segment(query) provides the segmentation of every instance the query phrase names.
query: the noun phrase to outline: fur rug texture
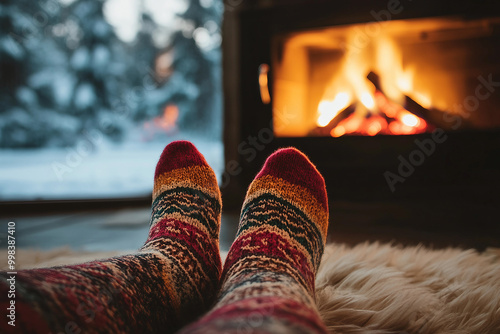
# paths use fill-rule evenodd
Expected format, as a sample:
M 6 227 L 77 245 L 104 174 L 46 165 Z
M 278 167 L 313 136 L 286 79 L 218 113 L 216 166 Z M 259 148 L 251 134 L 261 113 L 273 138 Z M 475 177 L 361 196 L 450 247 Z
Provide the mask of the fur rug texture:
M 348 333 L 380 334 L 386 333 L 417 334 L 443 333 L 456 334 L 500 334 L 500 249 L 491 249 L 481 254 L 473 250 L 450 249 L 434 250 L 422 247 L 403 247 L 387 244 L 367 243 L 351 247 L 339 244 L 331 244 L 326 247 L 324 256 L 316 278 L 316 297 L 319 310 L 331 333 Z M 122 255 L 131 252 L 75 252 L 68 249 L 60 249 L 47 252 L 21 249 L 17 251 L 17 269 L 79 263 L 96 259 Z M 6 263 L 0 262 L 0 267 L 5 269 Z
M 500 334 L 500 253 L 498 249 L 493 249 L 481 254 L 471 250 L 450 249 L 440 250 L 432 250 L 421 247 L 403 247 L 376 244 L 361 244 L 352 248 L 341 245 L 332 244 L 327 247 L 316 279 L 316 290 L 317 304 L 321 314 L 331 333 L 363 333 L 370 334 L 393 333 L 423 334 L 438 333 L 463 334 L 468 333 L 487 334 Z

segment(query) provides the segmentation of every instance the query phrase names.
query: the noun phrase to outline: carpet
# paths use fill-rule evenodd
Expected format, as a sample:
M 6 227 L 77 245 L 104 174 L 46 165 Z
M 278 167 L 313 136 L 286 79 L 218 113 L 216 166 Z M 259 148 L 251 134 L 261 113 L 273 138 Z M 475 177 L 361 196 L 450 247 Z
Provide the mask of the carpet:
M 415 247 L 404 247 L 388 244 L 366 243 L 351 247 L 340 244 L 331 244 L 327 246 L 316 279 L 316 301 L 322 317 L 331 333 L 350 333 L 381 334 L 385 333 L 416 334 L 444 333 L 457 334 L 500 334 L 500 249 L 489 249 L 482 253 L 471 250 L 451 249 L 435 250 L 419 246 Z M 17 251 L 16 269 L 53 266 L 78 263 L 100 258 L 123 255 L 131 252 L 75 252 L 67 248 L 45 252 L 21 249 Z M 7 259 L 1 259 L 0 267 L 5 270 Z
M 464 333 L 496 334 L 500 333 L 500 249 L 491 249 L 481 254 L 471 250 L 450 249 L 434 250 L 422 247 L 400 247 L 392 245 L 375 243 L 358 245 L 353 248 L 335 244 L 327 246 L 316 280 L 316 291 L 317 303 L 322 317 L 332 333 L 363 333 L 367 334 L 398 333 L 426 334 L 435 333 Z

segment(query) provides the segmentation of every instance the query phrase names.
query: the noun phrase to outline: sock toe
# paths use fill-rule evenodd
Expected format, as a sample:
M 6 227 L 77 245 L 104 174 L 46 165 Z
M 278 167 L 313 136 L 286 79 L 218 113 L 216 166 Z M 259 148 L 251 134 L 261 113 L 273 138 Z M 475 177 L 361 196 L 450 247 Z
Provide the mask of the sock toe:
M 294 148 L 285 148 L 278 150 L 267 159 L 263 167 L 249 187 L 245 201 L 245 203 L 249 203 L 263 196 L 274 196 L 292 204 L 306 214 L 317 227 L 321 233 L 323 242 L 325 242 L 328 228 L 328 199 L 324 180 L 322 176 L 305 154 Z
M 220 192 L 215 174 L 202 155 L 193 144 L 187 141 L 175 141 L 166 146 L 160 158 L 156 168 L 154 181 L 153 202 L 162 193 L 171 189 L 181 187 L 199 190 L 209 195 L 220 202 Z
M 156 168 L 155 174 L 155 178 L 176 169 L 185 168 L 195 166 L 209 166 L 203 156 L 190 141 L 174 141 L 166 146 L 162 153 Z
M 328 202 L 324 179 L 316 168 L 304 154 L 295 148 L 285 148 L 277 151 L 268 158 L 263 167 L 249 187 L 242 210 L 239 231 L 237 235 L 240 241 L 248 241 L 247 235 L 252 235 L 252 242 L 258 242 L 255 230 L 262 234 L 264 239 L 274 240 L 257 247 L 264 252 L 270 252 L 281 251 L 282 247 L 276 247 L 274 239 L 282 238 L 285 243 L 289 241 L 296 246 L 290 247 L 304 253 L 306 259 L 311 259 L 311 265 L 314 269 L 305 268 L 303 272 L 308 281 L 308 285 L 312 286 L 314 278 L 313 272 L 317 270 L 324 247 L 328 230 Z M 277 235 L 270 238 L 266 233 Z
M 273 177 L 279 178 L 291 183 L 302 187 L 308 190 L 321 204 L 326 210 L 328 203 L 324 179 L 313 164 L 304 153 L 292 147 L 278 150 L 268 157 L 262 169 L 256 177 L 256 179 L 269 175 Z

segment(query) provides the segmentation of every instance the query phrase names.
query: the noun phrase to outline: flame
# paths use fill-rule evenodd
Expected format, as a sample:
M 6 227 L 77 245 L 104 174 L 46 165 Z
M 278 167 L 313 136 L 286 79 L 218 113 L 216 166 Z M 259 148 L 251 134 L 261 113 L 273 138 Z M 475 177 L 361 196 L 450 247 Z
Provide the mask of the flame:
M 432 107 L 432 102 L 429 96 L 420 92 L 415 90 L 414 85 L 415 68 L 411 67 L 401 72 L 400 73 L 397 78 L 397 86 L 401 92 L 405 94 L 410 97 L 422 106 L 428 109 Z
M 145 122 L 143 125 L 144 129 L 147 130 L 148 138 L 151 138 L 158 133 L 169 133 L 176 130 L 177 125 L 176 125 L 179 113 L 179 108 L 175 105 L 166 105 L 161 116 L 158 116 L 149 121 Z
M 362 93 L 360 99 L 362 103 L 367 109 L 371 110 L 375 107 L 375 103 L 374 99 L 370 93 L 366 91 Z
M 317 126 L 323 127 L 327 125 L 342 111 L 350 105 L 352 99 L 349 93 L 345 92 L 341 92 L 336 95 L 334 99 L 330 101 L 326 100 L 323 100 L 319 103 L 318 108 L 319 116 L 317 120 Z
M 399 88 L 401 92 L 408 93 L 412 92 L 413 88 L 413 79 L 414 75 L 413 70 L 410 69 L 399 74 L 396 80 L 397 87 Z
M 416 70 L 414 66 L 408 66 L 404 69 L 402 62 L 403 56 L 400 50 L 393 41 L 386 37 L 383 37 L 377 44 L 378 48 L 378 61 L 377 72 L 384 74 L 381 78 L 381 84 L 386 95 L 394 101 L 403 104 L 405 95 L 410 97 L 424 107 L 428 109 L 432 107 L 432 103 L 429 96 L 415 89 L 414 85 L 414 81 Z
M 351 134 L 341 122 L 346 115 L 355 113 L 357 118 L 366 118 L 371 124 L 367 129 L 357 129 L 354 133 L 358 134 L 366 130 L 368 135 L 385 135 L 430 132 L 437 125 L 450 130 L 449 122 L 440 116 L 460 113 L 456 105 L 462 105 L 465 97 L 474 93 L 472 85 L 466 79 L 474 74 L 467 67 L 470 55 L 467 45 L 468 41 L 477 38 L 485 38 L 491 34 L 491 27 L 497 27 L 498 19 L 482 19 L 465 20 L 456 17 L 438 18 L 410 18 L 381 23 L 377 22 L 332 26 L 278 33 L 272 44 L 272 80 L 261 72 L 259 79 L 262 101 L 268 103 L 267 86 L 271 84 L 272 122 L 274 134 L 278 137 L 298 137 L 330 135 L 337 137 Z M 347 93 L 350 97 L 349 105 L 344 112 L 339 111 L 346 104 L 340 104 L 335 98 Z M 387 126 L 371 122 L 371 118 L 377 116 L 384 118 Z M 454 45 L 454 50 L 445 50 L 447 45 Z M 379 93 L 383 94 L 389 103 L 379 97 Z M 410 112 L 414 116 L 405 116 L 404 110 Z M 364 127 L 365 121 L 359 123 Z M 472 122 L 480 122 L 475 118 Z
M 339 113 L 350 105 L 355 105 L 355 112 L 345 119 L 339 122 L 337 126 L 330 131 L 331 136 L 338 137 L 348 134 L 356 134 L 372 136 L 379 134 L 411 134 L 425 132 L 428 126 L 425 120 L 407 110 L 403 106 L 407 96 L 426 108 L 430 108 L 432 104 L 429 96 L 415 90 L 414 86 L 415 68 L 411 66 L 403 67 L 403 56 L 401 51 L 392 40 L 385 36 L 372 40 L 372 45 L 356 52 L 347 52 L 341 68 L 326 88 L 323 97 L 318 105 L 318 115 L 316 123 L 319 127 L 326 127 Z M 370 82 L 367 78 L 367 74 L 371 71 L 378 73 L 381 82 Z M 353 30 L 348 36 L 348 45 L 353 45 L 356 38 L 360 38 Z M 327 97 L 335 96 L 332 100 Z
M 415 92 L 415 91 L 410 94 L 415 101 L 425 108 L 429 109 L 432 108 L 433 104 L 429 96 L 421 93 L 419 92 Z

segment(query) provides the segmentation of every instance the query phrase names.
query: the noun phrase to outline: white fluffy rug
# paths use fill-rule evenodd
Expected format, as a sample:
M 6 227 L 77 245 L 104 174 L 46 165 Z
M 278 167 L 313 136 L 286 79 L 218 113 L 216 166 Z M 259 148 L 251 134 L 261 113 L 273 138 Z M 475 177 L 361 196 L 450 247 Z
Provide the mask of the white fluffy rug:
M 452 249 L 440 250 L 432 250 L 421 247 L 401 247 L 376 244 L 362 244 L 353 248 L 335 244 L 327 246 L 316 280 L 316 289 L 317 303 L 321 314 L 331 333 L 413 333 L 417 334 L 438 333 L 457 333 L 500 334 L 500 253 L 498 249 L 492 249 L 482 254 L 469 250 Z
M 318 308 L 331 333 L 356 333 L 375 334 L 390 333 L 425 334 L 429 333 L 472 334 L 500 334 L 500 249 L 491 249 L 481 254 L 471 250 L 450 249 L 442 250 L 433 250 L 422 247 L 402 247 L 376 243 L 374 244 L 361 244 L 355 247 L 333 244 L 327 246 L 316 280 L 316 293 Z M 76 253 L 66 248 L 48 252 L 18 250 L 17 257 L 18 269 L 59 265 L 76 263 L 123 254 L 128 252 Z M 0 267 L 5 268 L 5 263 L 0 263 Z

